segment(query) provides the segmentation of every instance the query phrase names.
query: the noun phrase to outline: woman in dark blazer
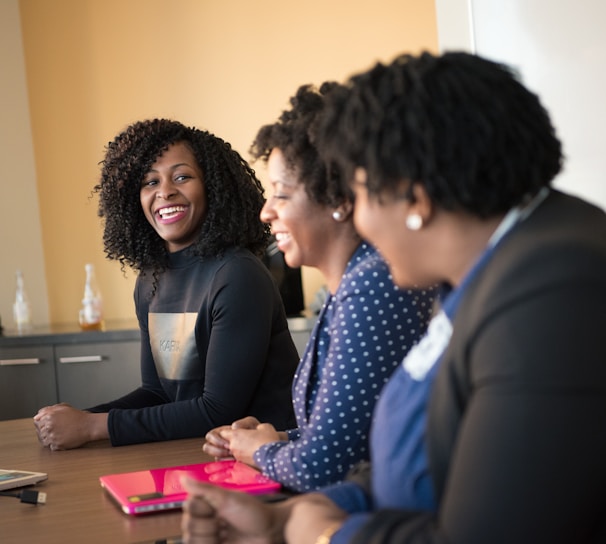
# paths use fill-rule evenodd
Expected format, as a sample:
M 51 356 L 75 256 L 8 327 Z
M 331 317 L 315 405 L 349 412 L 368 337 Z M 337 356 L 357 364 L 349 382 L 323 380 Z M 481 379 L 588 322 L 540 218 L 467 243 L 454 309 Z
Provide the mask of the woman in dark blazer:
M 426 53 L 416 56 L 403 55 L 388 65 L 380 64 L 350 80 L 347 91 L 336 97 L 321 125 L 319 145 L 338 164 L 355 192 L 354 220 L 358 231 L 384 255 L 397 285 L 444 283 L 441 309 L 430 323 L 426 337 L 412 350 L 386 386 L 375 409 L 371 439 L 371 466 L 358 470 L 346 484 L 296 498 L 271 509 L 248 499 L 193 484 L 183 523 L 188 542 L 200 542 L 202 533 L 227 537 L 220 542 L 234 542 L 234 535 L 262 535 L 266 542 L 336 544 L 340 543 L 557 544 L 606 542 L 606 341 L 606 214 L 593 205 L 550 187 L 562 164 L 562 150 L 547 113 L 535 95 L 524 87 L 508 68 L 467 53 L 447 53 L 439 57 Z M 431 389 L 429 404 L 412 407 L 401 400 Z M 255 512 L 254 518 L 241 515 L 245 511 Z

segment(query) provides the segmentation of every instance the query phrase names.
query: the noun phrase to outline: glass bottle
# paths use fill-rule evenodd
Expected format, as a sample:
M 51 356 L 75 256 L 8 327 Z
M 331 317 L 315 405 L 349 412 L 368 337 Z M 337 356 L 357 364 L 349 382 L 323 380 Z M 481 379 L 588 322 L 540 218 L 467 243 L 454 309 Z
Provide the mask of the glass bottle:
M 103 319 L 102 298 L 96 280 L 94 264 L 85 264 L 86 278 L 84 290 L 84 295 L 82 301 L 82 307 L 79 313 L 79 323 L 82 330 L 103 330 Z
M 15 326 L 19 334 L 20 334 L 30 331 L 32 327 L 31 316 L 31 309 L 24 285 L 24 280 L 22 270 L 16 270 L 16 292 L 15 301 L 13 305 L 13 314 Z

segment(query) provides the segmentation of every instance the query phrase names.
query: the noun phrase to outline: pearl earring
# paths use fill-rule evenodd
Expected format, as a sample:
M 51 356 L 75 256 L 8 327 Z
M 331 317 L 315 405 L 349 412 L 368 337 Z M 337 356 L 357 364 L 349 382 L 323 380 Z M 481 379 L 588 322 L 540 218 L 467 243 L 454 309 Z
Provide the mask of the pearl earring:
M 335 210 L 332 214 L 332 218 L 336 221 L 340 221 L 343 219 L 343 215 L 341 211 Z
M 422 217 L 418 214 L 409 214 L 406 219 L 406 225 L 409 230 L 416 231 L 420 230 L 423 225 L 423 221 Z

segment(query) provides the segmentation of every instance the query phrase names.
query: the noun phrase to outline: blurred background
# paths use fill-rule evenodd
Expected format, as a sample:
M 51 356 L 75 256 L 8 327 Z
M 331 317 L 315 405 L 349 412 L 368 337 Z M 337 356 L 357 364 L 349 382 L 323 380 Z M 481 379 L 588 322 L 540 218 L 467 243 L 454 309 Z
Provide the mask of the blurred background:
M 379 61 L 390 61 L 397 53 L 465 49 L 512 65 L 549 110 L 564 145 L 566 164 L 555 185 L 606 207 L 606 133 L 606 111 L 602 97 L 606 95 L 606 33 L 606 3 L 602 0 L 441 0 L 310 0 L 301 3 L 285 0 L 10 0 L 0 0 L 0 242 L 2 249 L 0 272 L 0 313 L 6 328 L 11 327 L 17 268 L 22 270 L 36 325 L 77 323 L 85 279 L 84 264 L 94 263 L 108 321 L 134 319 L 134 273 L 103 257 L 101 220 L 97 217 L 97 201 L 91 194 L 107 142 L 134 120 L 164 116 L 217 133 L 248 159 L 248 148 L 260 126 L 276 120 L 299 85 L 332 79 L 343 80 Z M 323 281 L 316 270 L 302 269 L 304 305 L 312 305 Z M 252 165 L 265 183 L 262 164 Z
M 39 0 L 0 0 L 0 177 L 4 194 L 0 201 L 0 242 L 4 251 L 0 271 L 0 314 L 6 328 L 11 328 L 16 269 L 22 269 L 35 324 L 77 322 L 85 280 L 84 263 L 94 263 L 104 300 L 105 320 L 135 319 L 132 292 L 136 274 L 104 258 L 96 198 L 91 197 L 106 143 L 133 121 L 153 117 L 168 117 L 218 134 L 249 160 L 248 148 L 260 126 L 275 120 L 299 85 L 333 79 L 341 80 L 379 60 L 389 60 L 401 51 L 438 50 L 435 0 L 309 0 L 300 3 L 281 0 Z M 305 301 L 309 305 L 322 282 L 315 270 L 302 270 Z M 264 182 L 264 170 L 260 163 L 253 165 Z

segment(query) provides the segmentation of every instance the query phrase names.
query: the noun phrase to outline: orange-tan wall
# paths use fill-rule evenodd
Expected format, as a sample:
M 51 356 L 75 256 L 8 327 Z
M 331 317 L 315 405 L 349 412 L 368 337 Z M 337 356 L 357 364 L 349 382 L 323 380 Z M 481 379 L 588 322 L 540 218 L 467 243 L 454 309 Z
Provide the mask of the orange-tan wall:
M 117 263 L 104 260 L 101 225 L 90 192 L 97 179 L 105 144 L 129 123 L 148 117 L 170 117 L 217 133 L 248 158 L 247 149 L 260 125 L 274 120 L 298 85 L 344 78 L 378 60 L 388 60 L 401 51 L 438 50 L 434 0 L 308 0 L 302 3 L 277 0 L 26 0 L 19 0 L 46 274 L 50 321 L 57 323 L 75 321 L 81 300 L 85 262 L 95 263 L 104 299 L 107 319 L 133 318 L 132 292 L 135 275 L 129 270 L 125 279 Z M 322 280 L 315 271 L 304 270 L 305 297 L 309 303 Z M 257 164 L 260 177 L 264 177 L 262 166 Z
M 27 89 L 18 0 L 0 0 L 0 186 L 2 190 L 0 201 L 0 246 L 2 253 L 0 260 L 0 316 L 3 326 L 8 330 L 13 326 L 12 307 L 15 297 L 15 271 L 20 268 L 24 275 L 27 293 L 32 301 L 33 322 L 48 322 L 48 306 L 36 179 L 35 165 L 27 97 Z

